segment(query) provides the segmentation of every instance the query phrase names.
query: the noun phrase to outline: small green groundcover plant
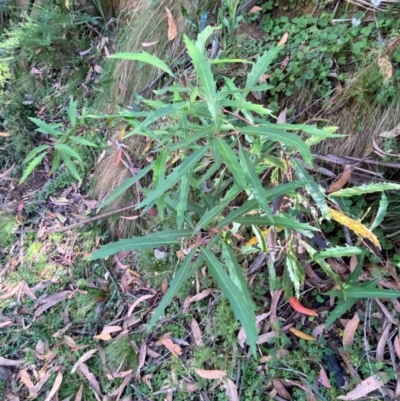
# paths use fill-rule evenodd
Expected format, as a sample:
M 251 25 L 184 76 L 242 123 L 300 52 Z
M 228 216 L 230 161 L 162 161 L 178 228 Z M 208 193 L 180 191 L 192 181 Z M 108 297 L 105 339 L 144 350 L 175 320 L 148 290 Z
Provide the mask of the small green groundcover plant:
M 114 115 L 103 115 L 96 118 L 122 119 L 132 128 L 125 136 L 142 135 L 151 139 L 155 145 L 153 151 L 154 161 L 127 180 L 104 201 L 103 208 L 152 171 L 152 189 L 141 188 L 145 196 L 135 207 L 143 213 L 156 205 L 161 222 L 168 216 L 169 228 L 139 237 L 133 237 L 104 245 L 90 255 L 89 260 L 104 258 L 122 251 L 136 251 L 168 246 L 181 246 L 182 252 L 186 254 L 167 291 L 151 320 L 150 327 L 155 324 L 187 278 L 205 263 L 224 295 L 230 302 L 236 317 L 244 327 L 251 350 L 256 353 L 257 332 L 255 310 L 238 257 L 237 232 L 250 228 L 258 239 L 258 247 L 243 247 L 242 251 L 265 252 L 278 241 L 284 245 L 285 260 L 282 279 L 276 277 L 273 256 L 268 261 L 269 286 L 271 291 L 282 285 L 286 296 L 299 295 L 305 276 L 296 251 L 298 243 L 303 244 L 311 260 L 316 262 L 341 288 L 331 293 L 341 298 L 331 320 L 338 317 L 358 298 L 366 296 L 398 296 L 398 292 L 376 289 L 376 282 L 367 282 L 358 288 L 357 280 L 362 264 L 353 273 L 348 283 L 343 283 L 324 259 L 355 254 L 365 255 L 366 251 L 358 247 L 338 247 L 319 253 L 305 241 L 318 231 L 318 217 L 314 215 L 314 225 L 298 221 L 298 214 L 310 212 L 303 206 L 312 204 L 321 220 L 331 218 L 327 201 L 336 206 L 335 196 L 328 197 L 306 170 L 305 166 L 312 163 L 310 146 L 324 139 L 338 136 L 333 128 L 320 129 L 315 126 L 271 123 L 272 112 L 263 106 L 247 100 L 249 92 L 269 90 L 269 85 L 257 83 L 280 51 L 282 46 L 271 48 L 253 63 L 244 88 L 237 87 L 233 79 L 225 78 L 217 84 L 212 71 L 214 64 L 222 63 L 249 62 L 244 60 L 207 60 L 205 53 L 206 43 L 214 28 L 208 27 L 199 34 L 196 42 L 185 36 L 184 40 L 194 71 L 191 80 L 179 80 L 174 73 L 162 60 L 145 52 L 117 54 L 111 57 L 148 63 L 162 70 L 174 80 L 174 84 L 156 92 L 162 100 L 140 100 L 149 111 L 121 111 Z M 292 201 L 284 211 L 270 209 L 273 200 L 283 195 Z M 374 187 L 363 186 L 358 192 L 380 191 L 388 188 L 379 185 Z M 272 245 L 260 230 L 259 226 L 269 226 L 271 235 Z M 260 178 L 268 171 L 271 183 L 267 188 Z M 154 128 L 154 122 L 167 117 L 167 122 L 164 127 Z M 235 202 L 239 195 L 245 195 L 245 201 L 239 207 Z M 377 216 L 377 224 L 384 213 L 383 205 Z
M 78 102 L 71 98 L 67 111 L 70 127 L 65 129 L 63 123 L 51 124 L 47 123 L 42 120 L 35 118 L 29 118 L 32 122 L 36 124 L 38 132 L 49 135 L 53 139 L 50 144 L 45 144 L 37 146 L 28 154 L 24 160 L 24 164 L 27 164 L 23 174 L 20 180 L 20 184 L 26 180 L 35 168 L 41 163 L 45 156 L 52 152 L 52 164 L 51 173 L 55 173 L 60 167 L 63 162 L 74 178 L 80 181 L 81 177 L 74 162 L 76 161 L 83 166 L 83 162 L 79 148 L 82 147 L 97 147 L 97 145 L 90 140 L 80 135 L 84 133 L 85 115 L 86 111 L 84 109 L 79 119 L 77 110 Z

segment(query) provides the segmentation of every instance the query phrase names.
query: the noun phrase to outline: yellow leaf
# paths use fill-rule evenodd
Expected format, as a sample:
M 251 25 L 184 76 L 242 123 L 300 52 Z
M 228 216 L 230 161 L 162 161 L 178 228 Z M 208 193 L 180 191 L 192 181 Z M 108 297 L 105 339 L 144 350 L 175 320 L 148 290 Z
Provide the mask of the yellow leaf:
M 310 341 L 317 341 L 316 338 L 312 337 L 312 336 L 305 333 L 301 331 L 296 329 L 297 328 L 290 327 L 289 330 L 296 336 L 305 340 Z
M 256 236 L 253 236 L 246 244 L 246 246 L 251 246 L 256 245 L 258 244 L 258 240 Z M 262 235 L 266 238 L 269 232 L 269 228 L 265 229 L 266 230 L 261 231 Z M 278 232 L 282 231 L 282 227 L 276 227 L 276 232 Z
M 375 245 L 379 248 L 381 248 L 378 238 L 365 226 L 361 223 L 347 216 L 341 212 L 333 209 L 329 208 L 330 213 L 333 219 L 339 223 L 342 224 L 356 233 L 356 234 L 368 239 Z

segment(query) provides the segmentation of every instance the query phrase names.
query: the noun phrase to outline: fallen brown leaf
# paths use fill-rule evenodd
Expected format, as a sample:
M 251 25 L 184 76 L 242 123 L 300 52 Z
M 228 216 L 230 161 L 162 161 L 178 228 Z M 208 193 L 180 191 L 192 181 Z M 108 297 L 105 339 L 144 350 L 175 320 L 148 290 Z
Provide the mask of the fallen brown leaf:
M 202 339 L 202 335 L 200 327 L 197 321 L 193 318 L 191 322 L 191 327 L 193 338 L 194 341 L 196 345 L 200 347 L 205 345 L 204 344 Z
M 177 35 L 177 28 L 174 19 L 170 10 L 166 7 L 165 9 L 167 14 L 168 24 L 168 39 L 169 41 L 174 40 Z
M 356 313 L 352 319 L 348 321 L 344 329 L 343 336 L 343 346 L 350 346 L 353 344 L 356 330 L 357 330 L 360 320 L 360 319 L 357 313 Z
M 376 357 L 377 361 L 383 362 L 384 360 L 384 351 L 387 344 L 390 331 L 392 325 L 390 322 L 386 322 L 386 324 L 377 345 L 376 353 Z
M 235 384 L 231 379 L 227 378 L 224 381 L 224 385 L 226 389 L 226 394 L 228 398 L 229 401 L 239 401 L 239 398 L 238 391 Z
M 178 357 L 182 354 L 182 350 L 179 345 L 175 344 L 170 338 L 164 338 L 159 341 L 175 356 Z
M 94 353 L 95 353 L 99 350 L 95 349 L 92 349 L 83 354 L 74 365 L 72 369 L 71 370 L 71 374 L 75 373 L 75 372 L 80 365 L 92 357 Z
M 320 370 L 318 382 L 324 386 L 326 388 L 332 388 L 332 386 L 330 384 L 328 376 L 325 370 L 322 366 L 320 366 Z
M 141 43 L 142 47 L 149 47 L 156 44 L 157 42 L 158 44 L 158 41 L 154 41 L 152 42 L 145 42 Z
M 24 360 L 13 360 L 1 357 L 0 358 L 0 365 L 5 366 L 19 366 L 23 364 L 24 362 Z
M 291 400 L 292 398 L 290 394 L 286 389 L 282 382 L 281 381 L 277 379 L 273 379 L 273 386 L 279 396 L 286 400 Z
M 249 11 L 249 13 L 254 13 L 260 11 L 262 11 L 262 8 L 258 6 L 253 6 Z
M 343 172 L 336 181 L 331 184 L 326 191 L 328 193 L 332 193 L 337 191 L 343 188 L 343 186 L 347 184 L 351 176 L 352 169 L 352 165 L 345 165 L 344 171 Z
M 81 401 L 83 396 L 83 385 L 82 383 L 78 391 L 78 392 L 75 397 L 75 400 L 73 401 Z
M 207 370 L 199 369 L 195 368 L 195 370 L 196 374 L 200 376 L 201 378 L 213 380 L 211 379 L 220 379 L 224 378 L 227 374 L 227 372 L 226 371 L 218 370 Z
M 278 46 L 283 46 L 287 42 L 289 34 L 290 33 L 286 32 L 284 34 L 278 43 L 277 47 Z
M 148 299 L 150 299 L 154 297 L 154 295 L 150 295 L 144 295 L 140 297 L 133 303 L 129 309 L 128 313 L 127 314 L 128 317 L 131 317 L 132 314 L 137 305 L 138 305 L 142 302 Z
M 89 383 L 89 384 L 95 392 L 100 398 L 101 394 L 100 386 L 95 376 L 90 371 L 87 365 L 83 363 L 82 363 L 78 366 L 78 370 L 82 373 Z
M 147 351 L 147 345 L 145 340 L 142 340 L 138 356 L 138 360 L 135 376 L 138 376 L 140 373 L 141 369 L 144 365 L 146 357 Z
M 46 401 L 51 401 L 55 395 L 58 391 L 61 385 L 63 380 L 63 376 L 61 372 L 58 372 L 52 388 L 48 394 L 45 400 Z
M 397 124 L 392 130 L 388 131 L 384 131 L 379 134 L 380 137 L 389 138 L 395 137 L 399 135 L 400 135 L 400 124 Z
M 339 400 L 350 401 L 355 401 L 361 399 L 371 392 L 376 390 L 383 386 L 390 378 L 382 372 L 379 376 L 375 375 L 371 376 L 364 380 L 356 386 L 353 390 L 346 394 L 338 397 Z
M 377 63 L 379 67 L 380 73 L 382 74 L 384 82 L 386 82 L 393 77 L 393 66 L 390 59 L 388 55 L 382 55 L 377 59 Z

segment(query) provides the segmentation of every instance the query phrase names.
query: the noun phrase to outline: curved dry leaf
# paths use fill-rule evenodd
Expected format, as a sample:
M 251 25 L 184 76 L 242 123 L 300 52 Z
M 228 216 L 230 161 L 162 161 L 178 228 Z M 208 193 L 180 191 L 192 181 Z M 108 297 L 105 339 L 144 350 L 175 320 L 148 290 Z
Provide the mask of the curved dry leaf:
M 24 362 L 24 360 L 13 360 L 1 357 L 0 358 L 0 365 L 3 366 L 18 366 L 23 364 Z
M 0 132 L 0 137 L 8 137 L 11 135 L 7 132 Z
M 193 336 L 193 339 L 196 345 L 199 346 L 204 346 L 203 340 L 202 339 L 202 335 L 200 327 L 197 321 L 193 318 L 191 322 L 191 328 Z
M 254 13 L 260 11 L 262 11 L 262 8 L 259 6 L 253 6 L 249 11 L 249 13 Z
M 83 354 L 74 365 L 72 369 L 71 370 L 71 374 L 75 373 L 75 372 L 79 366 L 79 365 L 83 363 L 92 357 L 94 353 L 95 353 L 99 350 L 95 349 L 92 349 Z
M 278 332 L 276 331 L 272 331 L 270 332 L 264 333 L 258 336 L 257 344 L 259 345 L 263 344 L 267 342 L 271 339 L 277 336 L 278 334 Z
M 339 400 L 350 401 L 355 401 L 361 399 L 371 392 L 376 390 L 383 386 L 390 379 L 387 375 L 383 373 L 379 375 L 374 375 L 364 380 L 360 383 L 351 391 L 345 395 L 338 397 Z
M 165 295 L 168 289 L 168 279 L 166 278 L 165 277 L 161 284 L 161 292 Z
M 289 331 L 290 331 L 296 336 L 305 340 L 310 341 L 317 341 L 317 339 L 308 334 L 301 331 L 295 328 L 291 327 L 290 326 Z
M 58 391 L 61 385 L 63 380 L 63 376 L 61 372 L 58 372 L 57 376 L 55 380 L 52 388 L 46 398 L 45 401 L 51 401 L 55 395 Z
M 389 131 L 385 131 L 381 132 L 378 136 L 386 138 L 390 138 L 395 137 L 399 135 L 400 135 L 400 123 L 393 128 L 393 129 Z
M 352 169 L 352 165 L 348 164 L 347 166 L 346 164 L 343 172 L 336 181 L 331 184 L 326 191 L 326 193 L 332 193 L 337 191 L 343 188 L 343 186 L 347 184 L 351 176 Z
M 383 362 L 384 360 L 384 351 L 387 344 L 388 339 L 390 331 L 392 324 L 388 321 L 379 340 L 377 346 L 376 353 L 376 357 L 377 361 Z
M 286 389 L 282 382 L 281 381 L 277 379 L 273 379 L 273 386 L 277 393 L 280 397 L 286 400 L 291 400 L 292 398 L 290 394 Z
M 275 290 L 272 296 L 271 303 L 270 311 L 271 311 L 270 318 L 270 322 L 273 326 L 276 322 L 277 318 L 277 307 L 279 303 L 280 298 L 283 292 L 283 289 L 278 289 L 280 290 Z
M 285 108 L 279 113 L 276 124 L 285 124 L 286 122 L 287 108 Z
M 278 43 L 277 47 L 278 46 L 281 46 L 285 44 L 286 44 L 286 43 L 288 39 L 289 33 L 287 32 L 286 31 Z
M 226 371 L 218 370 L 208 370 L 194 368 L 197 375 L 204 379 L 209 379 L 211 380 L 216 379 L 220 379 L 224 378 L 227 374 L 227 372 Z
M 393 77 L 393 66 L 390 59 L 388 55 L 382 55 L 377 59 L 377 63 L 379 67 L 380 72 L 384 78 L 384 82 L 386 82 Z
M 147 351 L 147 345 L 145 340 L 142 340 L 138 356 L 137 368 L 136 369 L 135 376 L 139 375 L 139 374 L 141 370 L 144 365 L 146 357 Z
M 318 382 L 326 388 L 332 388 L 332 386 L 330 384 L 328 376 L 324 368 L 320 365 L 320 370 Z
M 343 346 L 350 346 L 353 344 L 356 330 L 357 330 L 360 320 L 360 319 L 357 313 L 356 313 L 352 319 L 348 321 L 344 329 L 343 336 Z
M 229 401 L 239 401 L 239 397 L 237 389 L 235 384 L 231 379 L 227 378 L 224 381 L 224 385 L 226 389 L 226 394 L 228 398 Z
M 313 338 L 319 339 L 322 335 L 325 329 L 325 324 L 320 324 L 313 329 L 311 334 Z
M 132 314 L 137 305 L 144 301 L 148 299 L 150 299 L 154 297 L 154 295 L 144 295 L 140 297 L 131 305 L 127 314 L 128 317 L 131 317 Z
M 164 338 L 160 340 L 160 344 L 161 342 L 173 355 L 177 357 L 181 355 L 182 354 L 182 350 L 179 345 L 175 344 L 170 338 Z
M 21 369 L 19 373 L 20 379 L 22 382 L 27 388 L 30 393 L 31 393 L 31 391 L 34 387 L 34 385 L 28 373 L 25 369 Z
M 93 373 L 91 373 L 87 365 L 83 363 L 81 363 L 78 368 L 81 373 L 82 373 L 89 383 L 89 384 L 100 398 L 101 394 L 100 386 L 96 378 Z
M 363 237 L 368 239 L 381 250 L 381 246 L 377 237 L 365 226 L 361 223 L 347 216 L 341 212 L 331 208 L 329 208 L 329 213 L 330 211 L 331 216 L 334 220 L 350 229 L 357 234 Z
M 395 325 L 396 325 L 399 323 L 397 319 L 394 316 L 379 299 L 375 299 L 376 302 L 381 309 L 384 314 L 389 321 L 390 322 Z
M 310 316 L 318 316 L 318 313 L 314 310 L 305 307 L 294 297 L 290 297 L 289 299 L 289 303 L 290 305 L 296 312 Z
M 165 9 L 167 14 L 168 24 L 168 39 L 169 41 L 174 40 L 177 35 L 177 28 L 174 19 L 170 10 L 166 7 Z
M 194 302 L 199 301 L 207 297 L 211 294 L 211 289 L 206 289 L 201 292 L 190 298 L 189 302 L 191 303 Z
M 394 339 L 394 344 L 393 342 L 395 353 L 396 351 L 396 355 L 400 358 L 400 340 L 399 335 L 396 335 Z
M 81 401 L 83 396 L 83 383 L 82 383 L 79 389 L 77 395 L 76 393 L 75 400 L 73 401 Z
M 142 47 L 149 47 L 158 43 L 158 39 L 157 41 L 149 42 L 145 42 L 141 43 Z

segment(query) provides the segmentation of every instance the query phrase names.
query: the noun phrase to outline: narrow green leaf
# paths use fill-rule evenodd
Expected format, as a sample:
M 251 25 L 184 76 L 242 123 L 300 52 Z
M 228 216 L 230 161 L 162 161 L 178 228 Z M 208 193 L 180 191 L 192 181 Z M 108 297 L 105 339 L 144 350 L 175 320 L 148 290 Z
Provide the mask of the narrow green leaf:
M 186 211 L 187 211 L 187 206 L 190 187 L 190 183 L 192 176 L 193 170 L 190 170 L 187 174 L 183 176 L 180 183 L 179 196 L 178 203 L 176 209 L 177 219 L 177 223 L 178 229 L 181 229 L 183 225 Z
M 142 53 L 117 53 L 113 55 L 107 56 L 110 58 L 122 59 L 127 60 L 138 61 L 146 63 L 151 65 L 159 69 L 160 69 L 168 74 L 173 77 L 175 76 L 174 74 L 164 61 L 155 56 L 143 51 Z
M 262 123 L 266 126 L 269 125 L 274 128 L 279 129 L 293 131 L 302 131 L 311 135 L 323 138 L 337 138 L 347 136 L 340 134 L 334 134 L 337 128 L 338 127 L 327 127 L 321 129 L 316 126 L 312 125 L 300 124 L 268 124 Z
M 298 135 L 288 133 L 288 132 L 268 127 L 260 126 L 247 126 L 249 127 L 241 128 L 241 132 L 245 134 L 256 136 L 264 137 L 272 141 L 280 142 L 289 147 L 292 147 L 298 150 L 306 162 L 311 166 L 312 158 L 309 147 Z
M 77 152 L 69 146 L 64 144 L 56 143 L 53 147 L 59 151 L 61 155 L 65 154 L 76 159 L 77 160 L 81 163 L 83 163 L 82 159 L 79 153 Z
M 232 211 L 215 227 L 219 229 L 226 225 L 247 214 L 260 207 L 257 199 L 252 199 L 246 201 L 243 205 L 236 209 Z M 292 182 L 279 185 L 273 188 L 266 191 L 267 201 L 271 201 L 275 198 L 282 195 L 288 195 L 297 188 L 307 185 L 308 181 L 298 181 L 296 182 Z
M 175 144 L 167 144 L 165 145 L 169 151 L 173 151 L 181 149 L 187 149 L 193 144 L 198 141 L 203 139 L 207 142 L 209 140 L 209 136 L 215 131 L 215 127 L 211 126 L 206 126 L 208 127 L 200 128 L 196 128 L 194 133 L 190 133 L 185 140 L 180 141 Z
M 210 60 L 210 63 L 213 64 L 231 63 L 246 63 L 255 65 L 254 64 L 254 63 L 250 61 L 242 59 L 213 59 L 215 60 Z
M 229 145 L 223 140 L 219 138 L 216 138 L 217 144 L 222 156 L 224 161 L 228 167 L 229 171 L 231 172 L 234 178 L 236 183 L 243 189 L 247 188 L 247 183 L 245 179 L 243 174 L 243 170 L 240 165 L 238 159 L 236 155 Z
M 337 320 L 342 316 L 349 310 L 352 308 L 357 301 L 356 299 L 349 299 L 345 300 L 343 299 L 339 299 L 336 306 L 330 313 L 325 323 L 325 328 L 327 329 Z
M 210 113 L 215 123 L 217 121 L 220 113 L 219 108 L 217 103 L 216 92 L 216 84 L 212 73 L 210 64 L 205 58 L 203 54 L 195 44 L 185 34 L 184 41 L 186 45 L 188 53 L 193 63 L 194 68 L 197 75 L 199 79 L 201 85 L 200 90 L 204 96 Z
M 25 169 L 23 174 L 19 182 L 19 185 L 21 185 L 29 176 L 35 168 L 37 166 L 38 166 L 46 155 L 47 153 L 45 152 L 40 154 L 32 160 L 31 161 Z
M 205 49 L 205 45 L 208 39 L 216 28 L 209 25 L 204 28 L 205 29 L 200 30 L 200 33 L 199 33 L 196 41 L 195 44 L 199 52 L 203 55 L 204 55 Z
M 149 324 L 148 330 L 152 328 L 157 322 L 159 318 L 164 312 L 167 307 L 172 301 L 178 292 L 182 285 L 195 271 L 199 269 L 203 261 L 203 257 L 201 256 L 198 257 L 195 262 L 191 262 L 195 253 L 195 249 L 193 249 L 184 259 L 180 267 L 171 281 L 167 293 L 163 297 L 160 303 L 155 310 Z
M 134 237 L 127 239 L 122 239 L 116 242 L 106 244 L 102 246 L 88 257 L 87 260 L 95 260 L 107 257 L 123 251 L 145 250 L 168 245 L 180 243 L 181 238 L 185 238 L 189 237 L 193 234 L 193 230 L 165 230 L 149 234 L 143 237 Z
M 379 226 L 382 222 L 387 213 L 388 201 L 387 196 L 383 192 L 381 198 L 379 205 L 378 211 L 374 220 L 374 221 L 370 227 L 371 232 L 372 231 Z
M 73 142 L 86 146 L 93 147 L 98 147 L 96 144 L 82 137 L 72 136 L 69 139 Z
M 368 184 L 355 187 L 342 189 L 331 194 L 330 196 L 335 197 L 349 197 L 362 195 L 370 193 L 380 192 L 388 190 L 400 190 L 400 184 L 392 183 L 376 183 L 372 184 Z
M 75 165 L 67 153 L 60 153 L 60 155 L 64 162 L 66 166 L 71 173 L 77 181 L 81 181 L 81 178 L 79 173 Z
M 136 175 L 123 181 L 122 184 L 115 189 L 113 191 L 103 202 L 99 207 L 99 210 L 103 208 L 111 203 L 116 199 L 122 195 L 132 186 L 151 171 L 154 166 L 154 161 L 152 163 L 137 172 Z
M 58 137 L 63 133 L 56 128 L 58 128 L 62 126 L 62 124 L 53 124 L 51 125 L 39 119 L 29 117 L 30 120 L 36 124 L 38 128 L 37 131 L 47 134 L 51 135 L 57 138 Z
M 292 164 L 300 180 L 307 180 L 308 183 L 305 188 L 309 195 L 315 200 L 316 206 L 320 209 L 322 217 L 330 221 L 331 216 L 330 215 L 329 209 L 326 201 L 324 192 L 321 186 L 316 183 L 310 175 L 296 159 L 292 159 Z
M 195 167 L 208 150 L 209 146 L 205 146 L 199 149 L 194 152 L 189 156 L 185 158 L 181 165 L 174 169 L 172 173 L 164 180 L 153 190 L 147 194 L 146 198 L 136 206 L 135 210 L 136 209 L 146 206 L 152 203 L 159 197 L 172 188 L 180 180 L 191 170 Z
M 68 109 L 68 115 L 70 123 L 73 128 L 76 126 L 77 120 L 77 109 L 78 101 L 74 101 L 73 98 L 74 97 L 71 97 Z
M 216 282 L 221 289 L 223 295 L 229 300 L 236 318 L 239 320 L 243 327 L 246 334 L 247 342 L 249 345 L 253 354 L 256 355 L 256 344 L 258 337 L 256 323 L 256 318 L 254 312 L 248 304 L 244 294 L 235 284 L 226 272 L 218 259 L 207 249 L 201 248 L 202 253 L 207 264 Z
M 244 100 L 235 100 L 225 99 L 220 102 L 220 106 L 223 107 L 228 107 L 236 108 L 242 110 L 247 110 L 252 111 L 261 115 L 268 115 L 272 114 L 272 110 L 267 109 L 265 108 L 261 105 L 257 104 Z
M 232 221 L 242 224 L 249 225 L 262 225 L 269 226 L 273 225 L 277 227 L 281 227 L 290 229 L 294 229 L 298 231 L 303 230 L 319 231 L 318 229 L 306 223 L 301 223 L 297 221 L 291 216 L 290 217 L 274 216 L 273 220 L 266 216 L 244 216 L 242 217 L 235 217 Z
M 239 154 L 240 162 L 244 173 L 251 188 L 255 197 L 262 208 L 267 217 L 273 222 L 272 212 L 267 201 L 267 196 L 266 191 L 262 185 L 261 181 L 258 177 L 255 170 L 254 166 L 251 162 L 248 156 L 244 152 L 242 147 L 240 145 Z
M 167 150 L 163 150 L 160 154 L 156 160 L 154 165 L 153 172 L 153 188 L 158 187 L 165 179 L 166 166 L 168 161 L 171 154 Z M 161 222 L 164 220 L 165 210 L 165 203 L 162 198 L 160 198 L 155 200 L 155 201 Z
M 242 269 L 239 265 L 231 247 L 224 241 L 222 243 L 222 256 L 227 267 L 231 278 L 234 283 L 239 289 L 243 294 L 247 304 L 252 311 L 256 311 L 256 307 L 253 302 L 251 298 L 250 292 L 248 289 L 247 283 Z
M 258 246 L 261 250 L 261 252 L 268 252 L 268 248 L 266 242 L 266 240 L 263 234 L 258 226 L 254 225 L 250 226 L 252 227 L 253 233 L 254 233 L 256 237 L 258 242 Z
M 295 292 L 297 299 L 300 295 L 300 287 L 303 282 L 304 278 L 304 271 L 301 267 L 297 259 L 289 252 L 286 256 L 285 261 L 285 266 L 289 275 L 290 279 L 294 286 Z
M 276 57 L 279 52 L 282 48 L 280 45 L 279 47 L 275 47 L 270 49 L 261 56 L 256 62 L 253 66 L 251 72 L 247 75 L 246 88 L 254 87 L 258 82 L 259 78 L 266 72 L 271 63 Z M 245 93 L 242 97 L 242 99 L 245 99 L 246 95 Z
M 37 154 L 43 151 L 48 149 L 51 146 L 47 145 L 41 145 L 36 147 L 31 151 L 29 153 L 24 160 L 23 163 L 27 163 L 33 159 Z
M 354 246 L 344 246 L 346 247 L 341 247 L 329 248 L 322 251 L 318 252 L 313 256 L 314 260 L 329 258 L 338 258 L 347 256 L 360 255 L 365 254 L 367 250 Z
M 206 227 L 216 218 L 221 215 L 224 210 L 237 196 L 243 190 L 238 185 L 234 184 L 227 192 L 224 197 L 219 204 L 204 213 L 195 228 L 195 231 L 198 231 Z
M 54 149 L 52 165 L 51 172 L 51 174 L 54 174 L 60 166 L 60 153 L 58 150 Z

